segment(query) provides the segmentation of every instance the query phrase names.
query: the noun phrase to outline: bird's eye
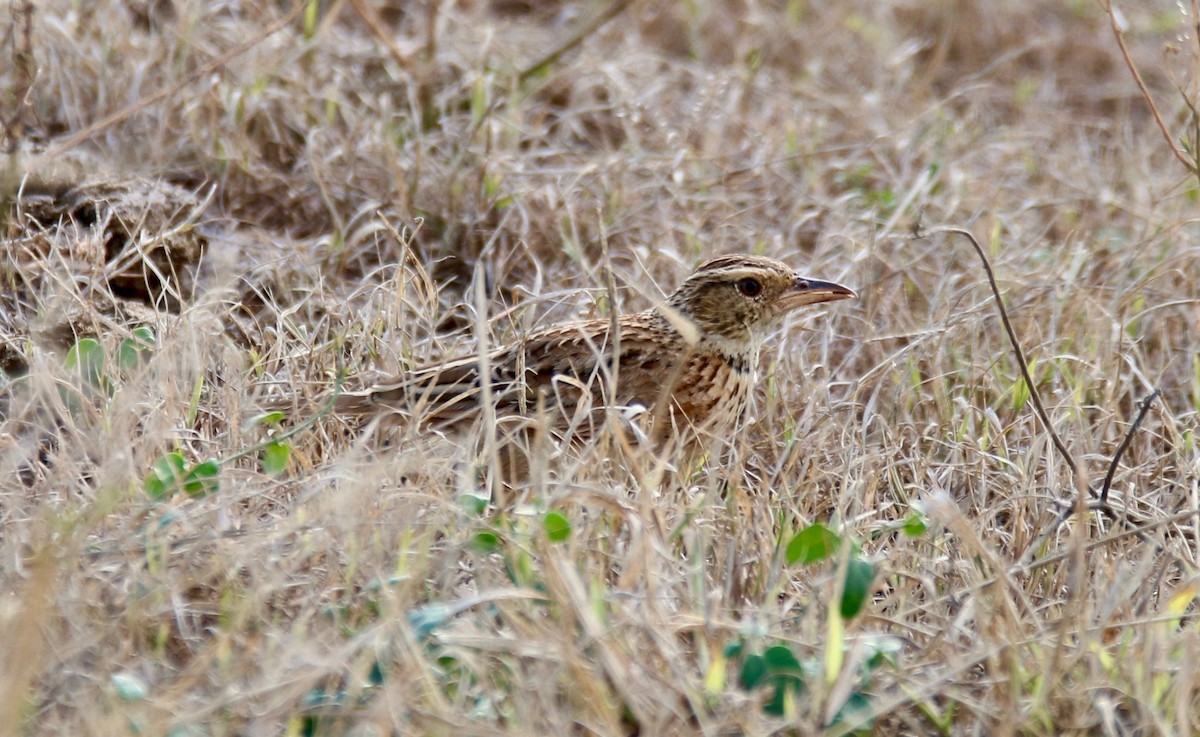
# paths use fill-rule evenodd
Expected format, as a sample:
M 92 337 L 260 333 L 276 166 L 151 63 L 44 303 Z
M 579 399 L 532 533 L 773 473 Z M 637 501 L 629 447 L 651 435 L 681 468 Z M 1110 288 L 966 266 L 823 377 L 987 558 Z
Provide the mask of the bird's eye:
M 756 297 L 762 293 L 762 285 L 760 281 L 752 277 L 748 277 L 739 280 L 736 285 L 739 292 L 748 297 Z

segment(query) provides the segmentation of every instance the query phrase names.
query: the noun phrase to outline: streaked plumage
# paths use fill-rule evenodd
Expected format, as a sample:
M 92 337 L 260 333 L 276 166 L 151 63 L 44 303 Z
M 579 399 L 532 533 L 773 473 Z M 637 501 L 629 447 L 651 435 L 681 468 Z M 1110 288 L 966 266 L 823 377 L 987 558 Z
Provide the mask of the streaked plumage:
M 612 321 L 607 318 L 552 326 L 491 351 L 484 362 L 472 355 L 420 367 L 390 381 L 336 398 L 334 414 L 361 415 L 396 412 L 440 428 L 457 425 L 477 419 L 483 395 L 480 365 L 485 364 L 497 417 L 533 416 L 542 405 L 553 426 L 576 437 L 587 434 L 605 406 L 646 408 L 653 418 L 653 434 L 658 441 L 682 433 L 687 443 L 730 428 L 743 412 L 751 393 L 761 344 L 783 315 L 803 305 L 856 297 L 854 291 L 836 284 L 805 279 L 780 261 L 748 254 L 718 257 L 701 264 L 661 306 L 618 318 L 619 341 L 612 341 Z M 614 343 L 619 343 L 614 397 L 608 397 Z

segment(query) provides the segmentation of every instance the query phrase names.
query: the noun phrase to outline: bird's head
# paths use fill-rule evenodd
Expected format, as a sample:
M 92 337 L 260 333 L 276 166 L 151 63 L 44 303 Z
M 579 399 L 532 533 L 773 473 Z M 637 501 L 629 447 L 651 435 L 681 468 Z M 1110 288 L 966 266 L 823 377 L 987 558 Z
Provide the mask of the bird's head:
M 748 255 L 731 255 L 714 258 L 701 264 L 669 297 L 667 316 L 674 324 L 677 315 L 693 325 L 700 341 L 753 346 L 761 342 L 784 315 L 805 305 L 858 297 L 853 290 L 835 283 L 809 279 L 801 276 L 785 264 L 770 258 Z

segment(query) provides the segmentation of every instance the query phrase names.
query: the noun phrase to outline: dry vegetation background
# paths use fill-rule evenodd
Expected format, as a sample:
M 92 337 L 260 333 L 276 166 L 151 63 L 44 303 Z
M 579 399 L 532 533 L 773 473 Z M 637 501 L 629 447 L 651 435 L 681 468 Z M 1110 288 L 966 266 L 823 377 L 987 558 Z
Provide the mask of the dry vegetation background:
M 1102 6 L 1088 1 L 852 0 L 845 2 L 347 2 L 51 1 L 0 8 L 3 165 L 0 169 L 0 733 L 101 735 L 426 734 L 1195 734 L 1200 728 L 1199 538 L 1200 272 L 1197 177 L 1170 151 L 1126 67 Z M 305 414 L 249 422 L 263 396 L 320 396 L 341 372 L 392 371 L 467 349 L 481 332 L 503 341 L 546 321 L 608 314 L 607 273 L 615 274 L 621 310 L 645 308 L 709 254 L 757 251 L 859 289 L 863 298 L 798 315 L 766 352 L 755 423 L 701 467 L 663 474 L 655 459 L 602 446 L 559 452 L 520 489 L 496 490 L 472 440 L 380 433 Z M 1189 3 L 1144 2 L 1121 8 L 1128 47 L 1186 160 L 1194 139 L 1195 23 Z M 1076 477 L 1033 412 L 977 257 L 962 239 L 910 237 L 916 222 L 967 226 L 983 240 L 1048 412 L 1086 481 Z M 1107 512 L 1065 513 L 1087 481 L 1097 489 L 1144 396 L 1162 390 L 1114 471 Z M 834 555 L 805 566 L 790 559 L 789 541 L 816 522 L 846 541 Z M 870 596 L 857 616 L 842 617 L 843 588 L 857 562 L 874 565 Z M 175 494 L 172 466 L 191 476 Z

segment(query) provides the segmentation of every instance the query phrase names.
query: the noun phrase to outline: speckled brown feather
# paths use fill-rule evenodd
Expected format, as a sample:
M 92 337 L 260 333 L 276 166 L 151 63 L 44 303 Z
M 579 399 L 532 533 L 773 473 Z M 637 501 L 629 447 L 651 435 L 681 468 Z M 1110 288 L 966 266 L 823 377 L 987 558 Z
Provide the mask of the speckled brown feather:
M 610 339 L 611 320 L 603 319 L 556 326 L 531 334 L 523 340 L 491 351 L 487 357 L 493 402 L 498 416 L 531 414 L 537 405 L 539 392 L 558 414 L 560 423 L 570 419 L 577 408 L 584 388 L 591 393 L 590 406 L 598 410 L 607 405 L 653 407 L 661 394 L 662 383 L 670 373 L 676 357 L 686 348 L 680 335 L 656 313 L 649 311 L 621 317 L 618 322 L 621 336 L 616 397 L 607 398 L 608 368 L 614 347 Z M 413 415 L 434 426 L 445 427 L 471 422 L 477 417 L 482 390 L 479 380 L 480 357 L 471 356 L 415 369 L 398 380 L 340 396 L 334 405 L 336 414 L 371 415 L 382 411 Z
M 478 356 L 467 356 L 418 368 L 390 382 L 336 398 L 334 413 L 360 416 L 394 411 L 437 427 L 452 427 L 478 418 L 483 389 L 479 379 L 481 363 L 487 364 L 496 416 L 530 415 L 541 401 L 558 413 L 554 423 L 565 427 L 576 414 L 586 391 L 589 408 L 639 406 L 659 413 L 666 406 L 668 423 L 655 421 L 656 436 L 686 428 L 692 436 L 729 427 L 741 416 L 751 393 L 761 343 L 782 315 L 802 305 L 854 297 L 855 292 L 839 285 L 803 279 L 783 263 L 762 257 L 740 255 L 715 258 L 699 266 L 661 307 L 620 317 L 616 397 L 607 397 L 613 348 L 609 318 L 564 324 L 537 331 L 519 341 L 494 349 L 482 362 Z

